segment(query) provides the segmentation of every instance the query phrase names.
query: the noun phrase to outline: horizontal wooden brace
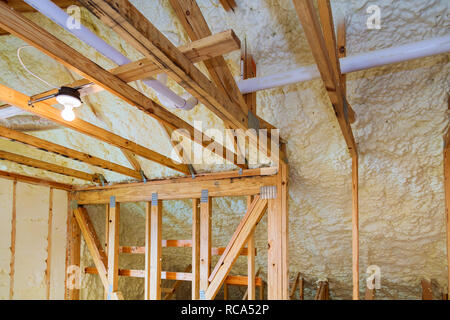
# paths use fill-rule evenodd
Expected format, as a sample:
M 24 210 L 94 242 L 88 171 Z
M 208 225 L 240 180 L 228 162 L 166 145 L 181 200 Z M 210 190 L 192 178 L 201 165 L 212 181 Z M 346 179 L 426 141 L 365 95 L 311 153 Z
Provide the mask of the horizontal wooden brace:
M 161 271 L 161 279 L 166 280 L 192 281 L 192 274 L 183 272 L 175 272 Z M 145 278 L 145 270 L 123 269 L 119 269 L 119 276 L 123 276 L 141 278 Z M 248 283 L 247 276 L 228 276 L 225 281 L 226 284 L 233 285 L 246 286 Z M 93 267 L 86 267 L 84 271 L 87 274 L 98 274 L 97 268 Z M 257 277 L 255 283 L 256 286 L 261 286 L 263 282 L 261 277 Z
M 145 183 L 140 183 L 120 184 L 103 188 L 89 188 L 79 189 L 74 193 L 74 198 L 80 205 L 85 204 L 104 204 L 108 203 L 111 196 L 116 196 L 117 202 L 128 202 L 151 201 L 153 193 L 157 192 L 160 200 L 170 200 L 200 198 L 202 190 L 207 189 L 210 197 L 241 196 L 255 195 L 259 194 L 261 186 L 274 185 L 277 177 L 273 175 L 263 176 L 259 175 L 265 170 L 253 169 L 248 172 L 258 175 L 245 176 L 246 169 L 241 176 L 238 172 L 233 173 L 229 173 L 230 178 L 219 178 L 213 174 L 208 176 L 192 178 L 181 178 L 166 180 L 148 181 Z
M 192 247 L 192 240 L 162 240 L 162 247 L 176 247 L 180 248 L 185 247 Z M 145 247 L 141 246 L 122 246 L 118 249 L 120 253 L 135 254 L 145 254 Z M 222 255 L 226 247 L 214 247 L 210 249 L 212 255 Z M 244 256 L 248 256 L 248 248 L 243 248 L 240 255 Z M 255 247 L 255 255 L 258 253 Z
M 0 170 L 0 177 L 6 179 L 20 182 L 32 184 L 37 185 L 42 185 L 51 187 L 57 189 L 65 190 L 70 191 L 73 189 L 73 185 L 65 184 L 45 179 L 32 177 L 19 174 Z

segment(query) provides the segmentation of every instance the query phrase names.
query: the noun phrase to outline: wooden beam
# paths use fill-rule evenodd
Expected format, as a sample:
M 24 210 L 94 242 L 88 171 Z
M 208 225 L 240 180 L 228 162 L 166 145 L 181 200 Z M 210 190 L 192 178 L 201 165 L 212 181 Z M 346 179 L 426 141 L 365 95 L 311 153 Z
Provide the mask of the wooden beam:
M 31 158 L 24 156 L 1 150 L 0 151 L 0 159 L 9 161 L 17 163 L 23 165 L 35 168 L 40 169 L 59 174 L 72 177 L 83 180 L 94 182 L 98 182 L 98 175 L 92 174 L 87 173 L 73 169 L 67 168 L 62 166 L 47 162 Z
M 353 296 L 353 300 L 359 300 L 359 211 L 358 180 L 358 155 L 352 156 L 352 258 Z
M 0 84 L 0 100 L 7 102 L 26 111 L 60 124 L 66 127 L 95 138 L 115 146 L 119 148 L 128 150 L 142 157 L 168 167 L 174 170 L 187 174 L 190 172 L 185 165 L 176 163 L 171 159 L 156 152 L 146 148 L 133 142 L 101 128 L 91 124 L 78 118 L 70 122 L 63 120 L 58 109 L 54 108 L 46 101 L 32 104 L 34 106 L 29 106 L 30 97 Z M 2 7 L 0 1 L 0 13 Z
M 150 300 L 150 289 L 151 267 L 151 202 L 146 202 L 145 213 L 145 248 L 144 246 L 145 252 L 145 300 Z
M 9 299 L 13 301 L 14 295 L 14 290 L 15 268 L 15 259 L 16 237 L 16 215 L 17 193 L 17 181 L 13 181 L 12 198 L 12 203 L 11 226 L 11 244 L 10 249 L 11 253 L 10 264 L 10 270 L 9 274 L 10 282 Z
M 323 25 L 324 30 L 327 36 L 329 49 L 327 44 L 312 0 L 293 0 L 295 8 L 302 24 L 305 33 L 324 83 L 329 96 L 340 127 L 342 132 L 351 156 L 356 154 L 357 150 L 350 124 L 349 111 L 345 98 L 343 95 L 338 74 L 336 74 L 336 64 L 333 64 L 331 56 L 334 56 L 327 50 L 331 49 L 330 39 L 334 39 L 334 28 L 331 34 L 331 25 L 332 21 L 328 18 Z M 332 48 L 336 48 L 335 44 Z M 331 18 L 331 11 L 329 14 Z
M 234 11 L 234 9 L 236 6 L 235 0 L 220 0 L 220 2 L 223 7 L 226 11 Z
M 97 0 L 95 3 L 89 0 L 79 0 L 79 2 L 87 8 L 103 22 L 113 29 L 131 45 L 152 61 L 162 69 L 168 68 L 169 75 L 206 106 L 228 124 L 232 125 L 233 128 L 247 128 L 247 115 L 242 112 L 238 105 L 234 104 L 227 100 L 225 95 L 214 86 L 201 71 L 194 66 L 162 33 L 153 26 L 145 16 L 141 13 L 127 0 Z
M 228 30 L 217 34 L 194 41 L 186 45 L 177 48 L 193 63 L 195 63 L 240 49 L 240 41 L 232 30 Z M 110 69 L 108 71 L 126 83 L 153 77 L 160 73 L 165 72 L 147 58 L 143 59 Z M 86 86 L 92 83 L 89 79 L 81 79 L 64 86 L 73 87 Z M 85 94 L 105 90 L 101 87 L 93 83 L 89 88 L 82 91 Z M 54 89 L 32 96 L 33 100 L 48 96 L 58 92 Z M 52 104 L 56 104 L 56 99 L 54 98 L 49 100 Z
M 445 202 L 446 227 L 446 240 L 447 262 L 447 293 L 450 293 L 450 128 L 449 128 L 444 138 L 444 150 L 443 154 L 444 172 L 444 180 Z M 449 110 L 450 108 L 450 95 L 448 99 L 449 103 Z
M 109 216 L 110 210 L 110 205 L 108 204 L 106 204 L 105 209 L 105 237 L 104 250 L 106 255 L 108 256 L 109 246 L 109 228 L 110 220 Z M 108 290 L 110 289 L 104 288 L 104 300 L 108 300 Z
M 66 157 L 102 168 L 141 180 L 141 176 L 139 172 L 120 165 L 115 164 L 91 155 L 72 149 L 67 148 L 62 146 L 24 133 L 0 126 L 0 136 L 11 140 L 20 142 L 39 149 L 57 154 Z
M 214 271 L 211 275 L 212 279 L 206 292 L 205 298 L 208 300 L 214 299 L 216 295 L 235 262 L 241 250 L 247 241 L 249 236 L 256 225 L 261 219 L 267 208 L 267 199 L 262 199 L 256 195 L 254 201 L 241 221 L 232 238 L 227 246 L 227 248 L 217 264 Z
M 162 240 L 162 248 L 168 247 L 189 248 L 193 247 L 192 244 L 192 240 Z M 119 246 L 119 253 L 136 254 L 145 254 L 145 247 L 139 246 Z M 222 255 L 225 250 L 225 247 L 211 247 L 211 255 Z M 243 248 L 239 255 L 244 256 L 249 256 L 248 248 Z M 254 252 L 256 256 L 257 251 L 255 247 Z
M 37 185 L 41 185 L 51 187 L 57 189 L 65 190 L 69 191 L 73 189 L 72 185 L 65 184 L 45 179 L 37 178 L 23 175 L 4 171 L 0 170 L 0 177 L 11 180 L 27 183 Z
M 192 300 L 199 300 L 200 282 L 200 220 L 199 199 L 194 198 L 192 201 L 192 287 Z
M 248 300 L 255 300 L 256 296 L 255 285 L 255 276 L 256 278 L 255 271 L 255 227 L 248 237 L 247 246 L 249 253 L 247 257 L 247 266 L 248 286 L 247 291 L 248 297 L 247 295 Z M 253 196 L 247 196 L 247 208 L 250 207 L 253 200 Z
M 238 172 L 235 176 L 230 174 L 229 178 L 223 178 L 213 175 L 203 177 L 189 178 L 182 178 L 154 181 L 148 181 L 144 183 L 123 184 L 114 186 L 106 186 L 103 188 L 92 188 L 78 189 L 74 196 L 79 204 L 104 204 L 109 202 L 110 196 L 116 196 L 117 202 L 128 202 L 151 201 L 151 194 L 157 192 L 158 196 L 161 200 L 170 200 L 200 198 L 202 189 L 207 189 L 211 197 L 259 195 L 262 186 L 274 185 L 277 176 L 245 176 L 245 170 L 244 175 L 240 176 Z
M 72 201 L 70 193 L 68 196 L 67 230 L 66 253 L 66 262 L 65 285 L 65 300 L 79 300 L 80 289 L 78 286 L 81 281 L 80 263 L 81 261 L 81 232 L 75 218 L 73 210 L 71 209 Z M 69 279 L 74 282 L 69 283 Z M 69 269 L 71 273 L 69 275 Z
M 431 281 L 424 279 L 421 280 L 422 292 L 422 300 L 433 300 L 433 295 L 432 290 Z
M 176 129 L 186 129 L 181 131 L 186 134 L 189 138 L 195 137 L 196 130 L 189 124 L 164 108 L 114 75 L 93 62 L 74 49 L 58 39 L 40 27 L 0 2 L 0 25 L 18 37 L 64 65 L 69 69 L 77 73 L 96 84 L 152 117 L 159 121 Z M 174 163 L 174 161 L 153 151 L 152 160 L 173 169 L 177 167 L 179 171 L 189 175 L 189 170 L 185 164 Z M 227 153 L 222 150 L 215 150 L 215 153 L 225 159 Z M 16 104 L 6 100 L 0 95 L 1 100 L 16 106 Z M 238 166 L 243 167 L 238 162 L 236 156 L 233 162 Z M 129 150 L 139 155 L 140 153 Z M 209 145 L 204 142 L 204 146 Z M 234 154 L 229 151 L 228 154 Z M 34 109 L 29 107 L 26 109 Z M 184 59 L 186 59 L 180 52 Z
M 150 300 L 161 300 L 161 251 L 162 217 L 162 201 L 157 198 L 157 194 L 154 194 L 151 205 L 151 238 L 150 245 L 151 249 L 150 266 Z
M 118 279 L 119 257 L 119 231 L 120 209 L 120 203 L 116 202 L 114 197 L 111 197 L 109 208 L 108 240 L 107 257 L 107 261 L 108 269 L 107 274 L 109 286 L 108 287 L 108 300 L 113 300 L 113 294 L 118 291 Z
M 47 250 L 46 269 L 45 273 L 46 293 L 46 299 L 50 301 L 50 294 L 51 272 L 51 262 L 52 254 L 51 256 L 52 246 L 52 233 L 53 211 L 53 188 L 49 188 L 49 209 L 48 218 L 47 241 L 47 245 L 46 252 Z
M 287 193 L 288 175 L 288 165 L 281 161 L 276 181 L 276 198 L 269 200 L 268 209 L 268 274 L 267 278 L 268 284 L 268 300 L 289 300 L 289 276 L 288 253 L 288 197 Z
M 204 299 L 207 290 L 209 285 L 209 277 L 211 269 L 211 231 L 212 201 L 210 196 L 209 198 L 208 190 L 203 190 L 202 192 L 200 204 L 200 299 Z

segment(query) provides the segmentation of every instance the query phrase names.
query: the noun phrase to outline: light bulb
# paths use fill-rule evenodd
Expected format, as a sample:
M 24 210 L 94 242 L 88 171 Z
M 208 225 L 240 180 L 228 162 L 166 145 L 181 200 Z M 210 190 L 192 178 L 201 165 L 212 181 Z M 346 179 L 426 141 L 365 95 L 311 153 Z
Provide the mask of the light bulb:
M 65 105 L 65 107 L 63 111 L 61 113 L 62 118 L 67 121 L 73 121 L 75 118 L 75 114 L 73 110 L 73 106 L 69 105 Z

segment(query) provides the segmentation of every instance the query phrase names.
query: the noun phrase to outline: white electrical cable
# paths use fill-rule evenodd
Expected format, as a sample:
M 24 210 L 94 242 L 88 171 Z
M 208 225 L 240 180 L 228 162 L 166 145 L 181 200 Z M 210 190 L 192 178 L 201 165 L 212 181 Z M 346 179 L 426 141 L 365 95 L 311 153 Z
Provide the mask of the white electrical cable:
M 20 63 L 25 70 L 34 77 L 44 83 L 48 86 L 53 88 L 55 89 L 59 89 L 59 87 L 55 86 L 44 80 L 32 72 L 26 67 L 21 58 L 20 53 L 22 49 L 29 47 L 33 48 L 33 46 L 25 45 L 27 46 L 23 46 L 17 49 L 17 56 Z

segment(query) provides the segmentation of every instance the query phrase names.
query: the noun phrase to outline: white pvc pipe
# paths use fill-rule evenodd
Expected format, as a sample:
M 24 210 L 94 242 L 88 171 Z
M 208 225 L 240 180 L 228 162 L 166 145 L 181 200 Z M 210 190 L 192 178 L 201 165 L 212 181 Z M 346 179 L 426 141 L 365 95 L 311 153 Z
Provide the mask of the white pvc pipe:
M 396 63 L 444 53 L 450 52 L 450 36 L 443 36 L 445 37 L 436 38 L 405 45 L 374 51 L 340 59 L 341 71 L 344 74 Z M 243 94 L 274 88 L 291 84 L 308 81 L 315 79 L 320 78 L 320 74 L 316 65 L 304 67 L 278 74 L 244 80 L 238 82 L 238 87 Z
M 60 26 L 77 37 L 81 40 L 95 49 L 103 55 L 111 60 L 119 66 L 130 63 L 131 61 L 88 29 L 80 24 L 78 28 L 69 28 L 67 23 L 71 17 L 66 12 L 49 0 L 23 0 L 28 4 Z M 161 101 L 165 101 L 171 108 L 180 108 L 188 110 L 192 109 L 198 102 L 198 99 L 190 99 L 187 101 L 176 94 L 166 86 L 154 79 L 145 79 L 143 82 L 148 86 L 155 90 L 158 97 Z

